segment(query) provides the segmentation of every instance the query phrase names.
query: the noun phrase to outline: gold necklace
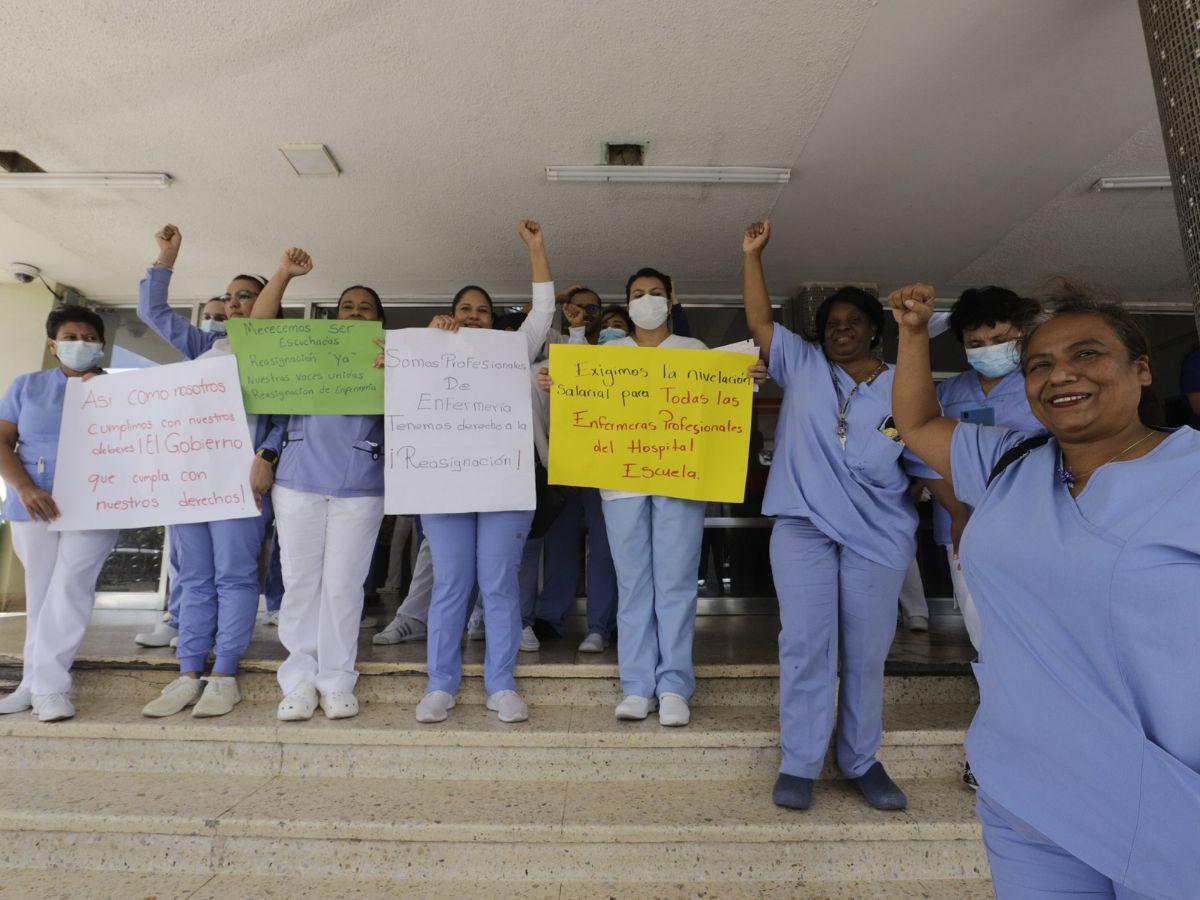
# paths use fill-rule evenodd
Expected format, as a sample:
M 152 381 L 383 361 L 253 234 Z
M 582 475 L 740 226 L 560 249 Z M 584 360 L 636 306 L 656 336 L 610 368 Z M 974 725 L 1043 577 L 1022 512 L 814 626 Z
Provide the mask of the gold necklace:
M 1155 434 L 1153 429 L 1124 449 L 1102 463 L 1079 474 L 1074 473 L 1071 467 L 1063 460 L 1058 470 L 1059 479 L 1069 488 L 1073 488 L 1079 481 L 1087 478 L 1099 468 L 1120 458 Z

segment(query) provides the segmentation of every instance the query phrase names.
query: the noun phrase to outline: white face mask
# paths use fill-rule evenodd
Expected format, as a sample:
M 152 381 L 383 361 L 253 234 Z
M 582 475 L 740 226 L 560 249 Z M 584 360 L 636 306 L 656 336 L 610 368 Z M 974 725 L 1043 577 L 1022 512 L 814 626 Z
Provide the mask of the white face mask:
M 629 305 L 629 313 L 635 325 L 645 330 L 652 330 L 661 326 L 668 316 L 668 302 L 666 297 L 650 294 L 646 294 L 632 300 Z

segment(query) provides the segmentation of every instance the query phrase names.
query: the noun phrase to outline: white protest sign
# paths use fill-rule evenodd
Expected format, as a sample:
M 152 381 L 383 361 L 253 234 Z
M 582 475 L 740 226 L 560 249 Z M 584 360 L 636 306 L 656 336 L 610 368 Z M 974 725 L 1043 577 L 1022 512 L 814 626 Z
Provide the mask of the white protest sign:
M 387 331 L 385 359 L 385 513 L 390 514 L 446 513 L 527 510 L 536 508 L 531 399 L 527 341 L 523 335 L 510 332 L 465 328 L 453 333 L 437 329 L 413 328 Z
M 117 529 L 211 521 L 259 515 L 248 481 L 254 450 L 244 410 L 235 357 L 225 356 L 98 376 L 87 381 L 72 377 L 67 383 L 52 496 L 62 515 L 50 525 L 52 530 Z

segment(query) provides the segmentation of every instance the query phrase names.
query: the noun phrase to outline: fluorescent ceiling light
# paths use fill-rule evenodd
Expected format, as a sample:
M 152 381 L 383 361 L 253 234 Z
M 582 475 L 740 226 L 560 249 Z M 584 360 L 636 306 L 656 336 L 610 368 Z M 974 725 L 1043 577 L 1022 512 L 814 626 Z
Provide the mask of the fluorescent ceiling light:
M 280 145 L 279 150 L 295 171 L 297 175 L 302 177 L 321 176 L 338 176 L 340 169 L 325 145 L 318 143 Z
M 1130 176 L 1108 177 L 1101 178 L 1093 184 L 1092 189 L 1098 191 L 1128 189 L 1168 189 L 1173 185 L 1169 175 L 1147 175 L 1145 176 Z
M 583 166 L 546 166 L 547 181 L 600 182 L 765 184 L 786 183 L 790 180 L 790 169 L 730 166 L 632 166 L 587 165 Z
M 75 188 L 165 188 L 171 184 L 171 177 L 164 173 L 10 173 L 0 172 L 0 188 L 25 188 L 48 189 Z

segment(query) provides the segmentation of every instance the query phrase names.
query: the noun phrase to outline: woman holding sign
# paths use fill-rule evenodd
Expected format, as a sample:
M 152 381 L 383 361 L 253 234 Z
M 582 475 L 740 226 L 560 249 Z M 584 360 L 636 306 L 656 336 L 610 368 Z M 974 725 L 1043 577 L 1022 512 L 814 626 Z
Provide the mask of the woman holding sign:
M 53 311 L 46 321 L 48 350 L 59 360 L 57 367 L 23 375 L 13 381 L 0 404 L 0 475 L 8 486 L 1 513 L 11 527 L 14 550 L 25 569 L 27 616 L 22 679 L 16 690 L 0 701 L 0 714 L 21 712 L 32 707 L 42 722 L 50 722 L 70 718 L 76 713 L 69 697 L 72 681 L 69 669 L 89 623 L 98 575 L 117 538 L 117 530 L 51 531 L 49 524 L 60 515 L 51 495 L 67 379 L 100 374 L 99 364 L 104 352 L 104 323 L 96 313 L 78 306 L 66 306 Z
M 777 517 L 770 544 L 773 575 L 780 606 L 780 698 L 782 761 L 772 797 L 777 805 L 806 810 L 811 804 L 813 783 L 821 771 L 837 711 L 837 761 L 843 773 L 877 810 L 904 809 L 907 799 L 874 757 L 881 743 L 884 663 L 895 633 L 896 601 L 915 550 L 916 510 L 909 496 L 908 464 L 891 418 L 892 369 L 874 356 L 885 321 L 879 300 L 857 288 L 843 288 L 822 303 L 816 317 L 819 343 L 810 342 L 774 321 L 760 258 L 770 236 L 769 222 L 750 225 L 744 233 L 744 304 L 751 335 L 767 357 L 769 373 L 785 390 L 762 512 Z M 841 687 L 838 691 L 838 655 L 841 659 Z
M 263 510 L 261 516 L 176 525 L 171 527 L 171 540 L 178 546 L 178 583 L 180 593 L 177 652 L 181 675 L 143 708 L 145 717 L 172 716 L 192 705 L 194 717 L 221 716 L 231 711 L 241 698 L 235 675 L 252 636 L 259 598 L 259 558 L 271 514 L 269 488 L 281 441 L 281 428 L 269 417 L 246 415 L 256 453 L 249 475 L 250 485 Z M 181 232 L 169 224 L 155 235 L 160 255 L 139 286 L 139 317 L 188 360 L 231 353 L 224 331 L 210 327 L 217 320 L 213 300 L 206 307 L 205 327 L 192 326 L 168 307 L 168 288 L 181 244 Z M 228 317 L 246 317 L 241 303 L 252 304 L 261 286 L 249 276 L 236 276 L 226 292 L 237 299 L 230 307 Z M 210 653 L 216 654 L 210 675 L 204 676 Z
M 287 420 L 285 440 L 272 493 L 278 531 L 285 596 L 278 620 L 279 638 L 289 654 L 278 671 L 278 680 L 284 695 L 276 714 L 281 721 L 310 720 L 318 705 L 329 719 L 355 717 L 360 707 L 353 692 L 358 676 L 355 667 L 365 584 L 383 516 L 384 475 L 382 458 L 383 424 L 382 415 L 292 415 Z M 310 256 L 296 247 L 285 252 L 275 273 L 254 304 L 251 318 L 275 318 L 290 279 L 308 274 L 314 266 Z M 336 308 L 338 321 L 381 322 L 385 311 L 375 290 L 357 284 L 342 291 Z
M 502 722 L 519 722 L 528 719 L 528 708 L 517 692 L 513 673 L 522 635 L 522 625 L 518 576 L 525 542 L 534 510 L 421 515 L 422 526 L 429 541 L 433 559 L 434 585 L 428 621 L 427 656 L 429 681 L 425 695 L 415 710 L 418 722 L 431 723 L 446 720 L 461 680 L 461 641 L 471 594 L 478 583 L 486 629 L 484 678 L 488 709 L 495 711 Z M 529 362 L 534 362 L 545 342 L 555 314 L 555 293 L 542 230 L 537 221 L 522 220 L 518 234 L 528 249 L 532 273 L 532 307 L 518 330 L 527 340 Z M 435 317 L 429 327 L 450 330 L 493 327 L 492 298 L 481 288 L 470 286 L 461 289 L 453 300 L 450 314 Z
M 1200 704 L 1200 610 L 1195 587 L 1200 575 L 1200 534 L 1194 525 L 1200 498 L 1200 434 L 1187 427 L 1170 433 L 1145 426 L 1138 411 L 1144 389 L 1152 383 L 1147 340 L 1130 313 L 1067 284 L 1048 300 L 1051 314 L 1025 327 L 1018 343 L 1025 390 L 1033 414 L 1049 435 L 957 421 L 942 415 L 931 377 L 928 326 L 935 292 L 927 285 L 911 285 L 890 295 L 901 333 L 893 399 L 896 422 L 910 448 L 936 470 L 973 509 L 962 539 L 964 574 L 982 618 L 981 662 L 975 665 L 982 701 L 967 738 L 967 752 L 980 784 L 977 806 L 997 897 L 1194 897 L 1200 882 Z

